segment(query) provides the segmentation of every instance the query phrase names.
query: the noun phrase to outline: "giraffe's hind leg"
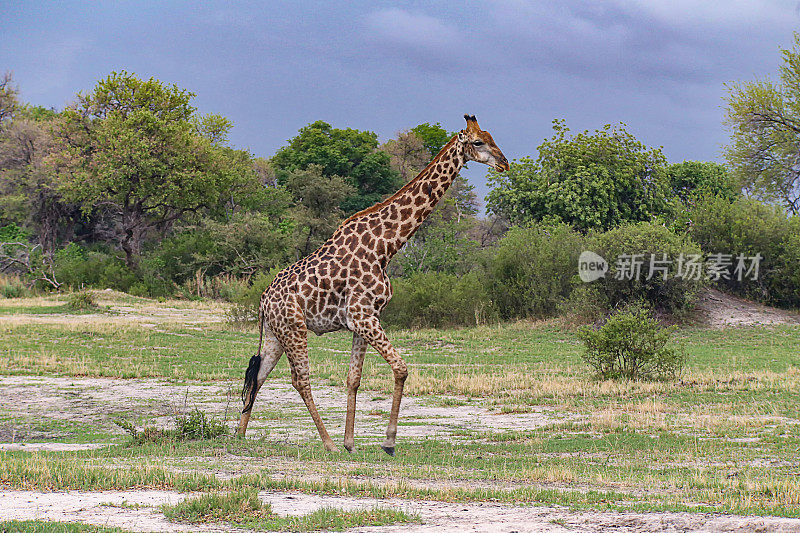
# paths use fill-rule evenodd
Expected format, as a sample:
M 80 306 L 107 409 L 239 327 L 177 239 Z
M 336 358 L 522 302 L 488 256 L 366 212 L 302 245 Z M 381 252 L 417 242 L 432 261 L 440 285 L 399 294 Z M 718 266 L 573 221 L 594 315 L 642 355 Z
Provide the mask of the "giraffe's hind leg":
M 286 352 L 291 370 L 293 387 L 297 390 L 304 402 L 318 430 L 324 446 L 327 451 L 334 451 L 336 447 L 329 435 L 317 410 L 312 394 L 310 384 L 310 368 L 307 341 L 307 329 L 299 310 L 288 320 L 289 324 L 284 328 L 279 328 L 280 332 L 278 337 Z
M 354 448 L 354 426 L 357 391 L 359 387 L 361 378 L 364 359 L 368 343 L 360 336 L 354 332 L 350 363 L 347 382 L 348 395 L 344 442 L 344 447 L 351 453 Z
M 265 328 L 262 347 L 259 356 L 255 361 L 251 361 L 251 365 L 257 365 L 257 373 L 255 379 L 252 383 L 248 383 L 247 377 L 243 394 L 244 407 L 237 432 L 237 435 L 244 436 L 249 422 L 254 401 L 257 394 L 263 384 L 276 365 L 284 351 L 283 347 L 269 328 Z

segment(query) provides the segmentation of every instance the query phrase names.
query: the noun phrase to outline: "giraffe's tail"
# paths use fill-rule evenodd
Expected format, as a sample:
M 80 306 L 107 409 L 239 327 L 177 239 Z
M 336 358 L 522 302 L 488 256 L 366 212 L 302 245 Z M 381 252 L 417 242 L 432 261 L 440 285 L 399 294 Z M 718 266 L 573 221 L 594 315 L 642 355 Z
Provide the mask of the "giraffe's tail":
M 242 391 L 242 399 L 244 406 L 242 413 L 247 413 L 251 411 L 255 399 L 257 378 L 261 364 L 261 350 L 263 342 L 264 316 L 262 306 L 259 306 L 259 315 L 258 315 L 260 334 L 259 344 L 257 353 L 251 357 L 245 375 L 244 385 Z

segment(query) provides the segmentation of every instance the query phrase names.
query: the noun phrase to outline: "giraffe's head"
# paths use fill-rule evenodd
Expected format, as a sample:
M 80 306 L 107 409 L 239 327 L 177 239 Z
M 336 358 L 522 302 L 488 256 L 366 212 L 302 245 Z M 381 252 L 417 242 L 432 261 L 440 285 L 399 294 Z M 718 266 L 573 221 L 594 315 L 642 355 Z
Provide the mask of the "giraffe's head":
M 463 115 L 467 122 L 466 128 L 457 133 L 457 141 L 464 146 L 464 152 L 467 159 L 486 164 L 494 168 L 496 171 L 501 172 L 509 170 L 509 165 L 507 159 L 495 143 L 490 133 L 486 131 L 481 130 L 474 115 Z

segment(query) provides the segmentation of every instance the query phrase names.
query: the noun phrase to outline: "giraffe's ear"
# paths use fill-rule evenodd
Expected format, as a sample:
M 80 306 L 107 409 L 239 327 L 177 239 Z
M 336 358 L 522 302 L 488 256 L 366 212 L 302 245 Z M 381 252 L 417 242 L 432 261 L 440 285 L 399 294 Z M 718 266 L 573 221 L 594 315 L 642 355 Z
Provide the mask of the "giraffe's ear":
M 466 142 L 467 140 L 467 136 L 464 130 L 462 130 L 458 132 L 457 136 L 457 140 L 462 143 Z

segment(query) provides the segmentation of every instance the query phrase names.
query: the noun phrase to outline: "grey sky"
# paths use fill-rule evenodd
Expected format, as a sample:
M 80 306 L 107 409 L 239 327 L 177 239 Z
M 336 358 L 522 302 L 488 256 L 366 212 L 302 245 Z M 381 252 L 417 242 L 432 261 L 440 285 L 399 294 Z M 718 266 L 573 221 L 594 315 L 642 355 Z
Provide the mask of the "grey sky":
M 550 121 L 564 117 L 572 130 L 595 129 L 607 123 L 625 122 L 631 132 L 648 145 L 661 146 L 671 162 L 687 159 L 718 160 L 728 138 L 723 123 L 725 82 L 777 76 L 781 48 L 790 47 L 794 30 L 800 30 L 797 1 L 671 1 L 543 2 L 503 0 L 478 2 L 265 2 L 261 3 L 203 2 L 47 2 L 0 0 L 0 69 L 13 71 L 24 101 L 63 109 L 78 91 L 86 91 L 109 72 L 123 69 L 176 84 L 197 93 L 194 103 L 201 111 L 221 113 L 234 121 L 233 144 L 268 158 L 304 125 L 320 118 L 335 126 L 374 130 L 383 141 L 420 122 L 439 122 L 450 131 L 462 128 L 462 113 L 475 114 L 510 159 L 536 154 L 536 148 L 550 133 Z M 484 196 L 486 191 L 485 168 L 473 164 L 466 174 Z

